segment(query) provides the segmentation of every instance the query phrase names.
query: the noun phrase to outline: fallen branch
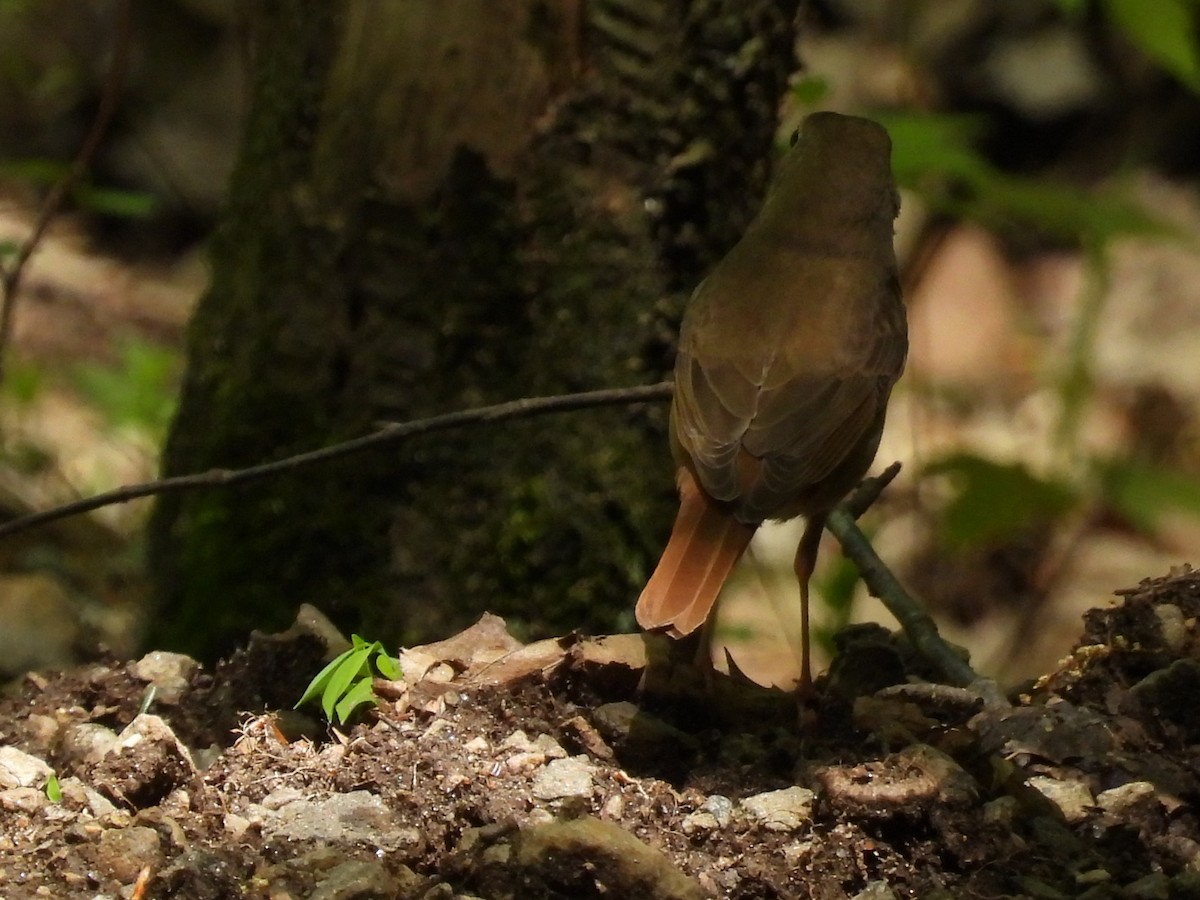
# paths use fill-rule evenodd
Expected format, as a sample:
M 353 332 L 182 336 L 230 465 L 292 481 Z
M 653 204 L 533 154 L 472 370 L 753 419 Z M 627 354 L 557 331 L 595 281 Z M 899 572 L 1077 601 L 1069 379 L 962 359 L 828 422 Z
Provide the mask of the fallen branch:
M 0 537 L 100 508 L 154 495 L 170 494 L 208 488 L 230 487 L 260 480 L 310 465 L 340 458 L 406 438 L 461 427 L 550 413 L 574 411 L 601 406 L 663 401 L 671 399 L 672 387 L 670 381 L 651 385 L 524 399 L 401 423 L 386 423 L 376 431 L 358 438 L 243 469 L 214 469 L 204 472 L 166 478 L 122 487 L 0 524 Z
M 866 480 L 847 502 L 838 506 L 828 517 L 826 527 L 840 542 L 847 557 L 852 560 L 871 594 L 882 602 L 898 621 L 916 650 L 938 669 L 950 683 L 962 687 L 979 686 L 981 679 L 961 656 L 941 638 L 935 622 L 912 598 L 877 554 L 855 520 L 899 470 L 899 464 L 895 463 L 879 477 Z

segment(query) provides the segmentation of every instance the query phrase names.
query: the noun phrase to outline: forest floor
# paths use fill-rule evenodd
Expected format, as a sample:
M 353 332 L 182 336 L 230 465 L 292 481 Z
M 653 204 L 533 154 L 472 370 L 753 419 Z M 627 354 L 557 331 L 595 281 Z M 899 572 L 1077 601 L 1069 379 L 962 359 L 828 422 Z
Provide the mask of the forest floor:
M 459 636 L 402 654 L 403 680 L 375 684 L 381 699 L 354 727 L 332 728 L 290 708 L 329 653 L 319 615 L 311 611 L 284 635 L 253 635 L 246 648 L 208 671 L 186 657 L 154 652 L 135 662 L 104 662 L 55 674 L 29 674 L 0 700 L 0 898 L 80 898 L 584 898 L 1200 898 L 1200 714 L 1200 575 L 1179 569 L 1088 615 L 1078 648 L 1059 668 L 1006 699 L 924 682 L 903 641 L 872 625 L 850 632 L 813 706 L 724 676 L 702 677 L 662 640 L 643 636 L 569 637 L 522 646 L 490 615 Z

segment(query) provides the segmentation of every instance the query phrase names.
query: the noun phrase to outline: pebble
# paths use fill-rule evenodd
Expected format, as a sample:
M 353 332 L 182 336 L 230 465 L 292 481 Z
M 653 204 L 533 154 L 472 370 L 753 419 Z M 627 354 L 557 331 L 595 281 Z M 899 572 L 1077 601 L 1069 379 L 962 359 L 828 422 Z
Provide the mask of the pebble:
M 153 828 L 142 826 L 131 826 L 127 828 L 115 828 L 104 831 L 100 836 L 94 862 L 97 867 L 110 877 L 124 884 L 134 882 L 144 866 L 159 868 L 162 856 L 159 836 Z
M 588 757 L 580 755 L 550 761 L 534 778 L 531 791 L 534 797 L 543 800 L 552 800 L 573 797 L 586 798 L 591 796 L 594 790 L 594 778 L 595 768 Z
M 42 760 L 16 748 L 0 746 L 0 789 L 24 787 L 41 787 L 53 773 L 52 768 Z
M 853 895 L 851 900 L 895 900 L 896 895 L 885 881 L 878 880 L 871 882 L 861 891 Z
M 1096 797 L 1096 804 L 1107 813 L 1123 818 L 1136 808 L 1157 805 L 1157 790 L 1152 783 L 1145 781 L 1134 781 L 1099 793 Z
M 70 726 L 64 731 L 60 750 L 65 760 L 90 766 L 98 764 L 101 760 L 117 743 L 117 735 L 113 730 L 97 723 L 81 722 Z
M 152 651 L 132 664 L 131 670 L 137 677 L 152 684 L 155 690 L 155 701 L 171 705 L 177 705 L 189 686 L 191 677 L 199 667 L 199 662 L 185 655 L 166 651 Z
M 44 791 L 33 787 L 14 787 L 0 790 L 0 809 L 10 812 L 19 812 L 27 814 L 33 814 L 50 803 Z
M 751 821 L 770 831 L 787 832 L 797 830 L 811 821 L 813 805 L 816 796 L 813 791 L 797 786 L 755 795 L 741 800 L 740 806 Z
M 1081 781 L 1061 780 L 1045 776 L 1035 776 L 1028 779 L 1028 785 L 1050 802 L 1061 814 L 1067 823 L 1077 823 L 1085 819 L 1095 802 L 1090 791 Z
M 359 790 L 337 794 L 321 799 L 300 799 L 285 803 L 274 810 L 261 807 L 264 837 L 293 841 L 311 840 L 324 844 L 346 845 L 359 843 L 391 851 L 419 846 L 421 835 L 415 828 L 399 827 L 393 813 L 380 797 L 367 791 Z

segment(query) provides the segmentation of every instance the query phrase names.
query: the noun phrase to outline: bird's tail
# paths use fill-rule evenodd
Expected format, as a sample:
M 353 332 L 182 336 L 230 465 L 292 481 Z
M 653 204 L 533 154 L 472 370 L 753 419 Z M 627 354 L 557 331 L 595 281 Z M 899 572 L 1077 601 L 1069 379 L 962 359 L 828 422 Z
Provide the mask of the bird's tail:
M 710 499 L 699 487 L 690 471 L 682 468 L 680 479 L 680 507 L 668 543 L 656 568 L 639 599 L 636 608 L 636 617 L 640 627 L 649 630 L 666 628 L 676 638 L 691 633 L 706 620 L 727 577 L 748 546 L 755 528 L 740 522 Z

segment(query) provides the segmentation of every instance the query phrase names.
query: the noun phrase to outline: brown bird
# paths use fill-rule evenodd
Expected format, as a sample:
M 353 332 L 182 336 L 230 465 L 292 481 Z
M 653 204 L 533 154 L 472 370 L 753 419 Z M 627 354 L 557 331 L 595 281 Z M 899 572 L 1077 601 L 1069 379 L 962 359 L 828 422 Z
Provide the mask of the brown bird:
M 890 393 L 905 364 L 908 334 L 893 246 L 893 221 L 900 206 L 890 167 L 890 140 L 884 127 L 865 119 L 823 112 L 808 116 L 784 159 L 761 209 L 741 239 L 694 292 L 682 322 L 670 419 L 671 450 L 677 463 L 681 505 L 666 549 L 637 603 L 636 616 L 643 629 L 662 629 L 679 638 L 707 621 L 722 586 L 762 521 L 806 517 L 806 526 L 794 560 L 801 593 L 801 691 L 810 686 L 808 591 L 826 515 L 866 473 L 877 451 Z

